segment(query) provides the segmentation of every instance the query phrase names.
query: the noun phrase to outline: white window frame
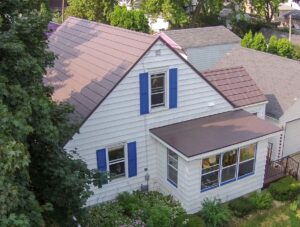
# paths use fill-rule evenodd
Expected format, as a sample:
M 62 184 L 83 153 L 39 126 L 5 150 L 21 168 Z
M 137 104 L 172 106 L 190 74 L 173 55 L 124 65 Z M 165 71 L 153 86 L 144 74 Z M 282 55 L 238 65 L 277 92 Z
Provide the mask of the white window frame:
M 149 74 L 148 82 L 149 86 L 149 92 L 148 90 L 149 96 L 149 106 L 150 112 L 154 112 L 167 109 L 167 108 L 169 104 L 169 70 L 167 69 L 157 69 L 153 70 L 148 70 Z M 164 74 L 164 105 L 156 106 L 152 106 L 152 88 L 151 79 L 152 75 L 156 75 L 157 74 Z
M 207 191 L 206 190 L 212 189 L 219 186 L 220 182 L 220 162 L 221 162 L 220 160 L 222 159 L 222 155 L 221 154 L 217 154 L 215 155 L 211 155 L 213 156 L 217 156 L 215 157 L 219 156 L 219 160 L 218 164 L 215 165 L 210 167 L 211 168 L 217 166 L 218 166 L 218 168 L 209 172 L 203 173 L 201 175 L 201 182 L 200 189 L 202 186 L 202 176 L 204 176 L 217 172 L 218 174 L 218 184 L 214 186 L 212 186 L 206 189 L 203 189 L 203 191 Z M 202 158 L 201 167 L 201 171 L 203 171 L 203 160 Z M 206 158 L 212 157 L 210 156 Z M 204 159 L 206 159 L 205 157 Z
M 179 161 L 178 157 L 179 157 L 176 153 L 169 149 L 167 149 L 167 181 L 171 183 L 173 186 L 178 187 L 178 165 L 179 167 L 178 159 Z M 177 175 L 177 182 L 175 182 L 169 178 L 169 168 L 171 168 L 176 171 Z M 173 161 L 174 159 L 177 163 L 177 168 L 174 166 L 170 164 L 169 163 L 169 156 Z M 172 154 L 176 155 L 177 159 L 176 160 L 173 156 L 169 155 L 169 152 L 174 153 Z
M 110 146 L 109 145 L 106 149 L 106 157 L 107 170 L 108 176 L 107 178 L 108 182 L 114 182 L 120 180 L 121 180 L 128 177 L 128 166 L 127 159 L 128 161 L 127 154 L 127 148 L 126 144 L 128 143 L 120 144 L 118 144 Z M 124 170 L 125 174 L 126 175 L 115 178 L 110 179 L 110 165 L 109 152 L 113 150 L 120 149 L 118 148 L 123 148 L 124 154 Z M 120 160 L 119 162 L 121 162 Z
M 256 143 L 249 144 L 241 147 L 223 152 L 221 154 L 217 154 L 214 156 L 220 155 L 219 162 L 219 168 L 216 170 L 206 173 L 202 173 L 203 170 L 202 165 L 203 160 L 202 158 L 201 165 L 201 177 L 200 192 L 203 192 L 208 191 L 215 188 L 220 187 L 227 184 L 244 178 L 251 175 L 255 174 L 256 158 L 258 144 L 256 141 Z M 205 189 L 202 189 L 202 176 L 215 172 L 218 171 L 218 185 L 213 186 Z M 233 150 L 237 151 L 236 156 L 237 154 L 237 158 L 236 163 L 229 166 L 223 167 L 223 158 L 224 154 Z M 240 161 L 240 155 L 241 149 L 252 145 L 253 144 L 255 145 L 255 150 L 254 157 L 243 161 Z M 253 161 L 253 171 L 242 176 L 239 176 L 239 171 L 240 163 L 242 164 L 249 161 Z M 226 169 L 231 167 L 236 165 L 235 170 L 235 178 L 222 182 L 222 173 L 223 169 Z M 210 156 L 206 157 L 209 158 Z

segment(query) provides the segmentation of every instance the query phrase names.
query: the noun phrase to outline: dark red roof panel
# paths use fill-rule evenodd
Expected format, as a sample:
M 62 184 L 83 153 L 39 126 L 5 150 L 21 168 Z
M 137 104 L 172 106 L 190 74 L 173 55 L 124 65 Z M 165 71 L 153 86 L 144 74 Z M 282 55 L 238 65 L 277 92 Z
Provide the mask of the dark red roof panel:
M 233 67 L 231 68 L 226 68 L 213 70 L 202 72 L 202 75 L 222 94 L 236 107 L 240 107 L 267 101 L 266 97 L 264 95 L 247 72 L 243 67 Z
M 54 87 L 53 99 L 57 101 L 66 101 L 74 105 L 76 116 L 81 120 L 86 119 L 93 111 L 97 106 L 121 80 L 127 72 L 139 59 L 155 41 L 158 37 L 107 25 L 76 18 L 70 17 L 49 37 L 49 47 L 58 57 L 53 68 L 48 70 L 48 74 L 45 78 L 45 84 Z
M 191 120 L 153 129 L 149 131 L 167 144 L 183 154 L 187 157 L 190 157 L 230 146 L 258 138 L 281 131 L 281 129 L 268 122 L 257 117 L 243 110 L 239 110 L 237 111 L 227 112 Z

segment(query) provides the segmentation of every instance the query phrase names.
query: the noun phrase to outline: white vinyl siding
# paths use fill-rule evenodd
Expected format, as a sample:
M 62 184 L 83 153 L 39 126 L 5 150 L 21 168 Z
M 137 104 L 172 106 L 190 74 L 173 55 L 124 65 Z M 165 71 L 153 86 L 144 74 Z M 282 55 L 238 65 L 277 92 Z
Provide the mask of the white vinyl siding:
M 154 141 L 149 135 L 149 129 L 170 124 L 232 110 L 231 105 L 220 95 L 212 88 L 171 50 L 159 40 L 108 96 L 103 102 L 81 127 L 79 133 L 75 134 L 65 147 L 68 151 L 77 148 L 80 157 L 88 164 L 88 167 L 92 169 L 97 167 L 96 160 L 96 150 L 103 147 L 109 147 L 117 143 L 126 143 L 132 141 L 136 141 L 137 147 L 137 176 L 133 178 L 119 178 L 114 180 L 100 189 L 94 187 L 94 194 L 88 201 L 87 205 L 89 205 L 114 199 L 119 192 L 130 191 L 140 189 L 141 184 L 146 184 L 145 175 L 148 173 L 150 177 L 149 185 L 150 189 L 159 189 L 161 186 L 159 178 L 163 171 L 165 178 L 164 182 L 169 184 L 175 190 L 177 189 L 167 181 L 166 174 L 166 152 L 163 159 L 165 162 L 163 170 L 158 169 L 158 162 L 156 148 Z M 150 72 L 154 69 L 163 69 L 178 68 L 178 107 L 173 109 L 167 109 L 152 112 L 146 115 L 140 115 L 139 82 L 139 74 L 145 72 Z M 178 170 L 178 180 L 180 186 L 183 177 Z M 178 167 L 181 168 L 182 159 L 178 159 Z M 217 104 L 213 107 L 209 106 L 210 101 Z M 160 56 L 156 55 L 156 50 L 160 50 Z M 177 195 L 180 199 L 180 193 L 184 193 L 179 190 Z

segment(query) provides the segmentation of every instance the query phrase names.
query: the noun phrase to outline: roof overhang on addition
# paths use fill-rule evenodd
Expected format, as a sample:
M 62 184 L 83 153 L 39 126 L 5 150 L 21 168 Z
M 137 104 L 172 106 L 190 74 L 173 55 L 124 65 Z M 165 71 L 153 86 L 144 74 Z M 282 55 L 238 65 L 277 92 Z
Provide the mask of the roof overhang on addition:
M 161 127 L 152 129 L 150 131 L 151 136 L 168 148 L 174 151 L 186 160 L 193 160 L 205 155 L 223 151 L 224 150 L 228 150 L 238 145 L 242 146 L 248 143 L 257 142 L 257 141 L 266 139 L 280 133 L 282 130 L 278 127 L 243 110 L 237 110 L 191 120 Z

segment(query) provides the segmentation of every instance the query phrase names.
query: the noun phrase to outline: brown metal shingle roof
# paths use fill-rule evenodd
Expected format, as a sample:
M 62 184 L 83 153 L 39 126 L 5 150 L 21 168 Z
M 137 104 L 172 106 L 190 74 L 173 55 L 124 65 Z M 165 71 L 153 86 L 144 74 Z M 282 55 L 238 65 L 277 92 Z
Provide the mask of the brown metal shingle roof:
M 253 104 L 268 101 L 264 95 L 244 68 L 240 66 L 241 67 L 236 67 L 219 69 L 202 72 L 202 75 L 215 86 L 215 88 L 219 90 L 224 96 L 226 96 L 229 101 L 235 105 L 235 107 L 240 107 Z
M 259 138 L 267 135 L 281 131 L 281 129 L 243 110 L 239 110 L 237 111 L 227 112 L 192 120 L 149 130 L 151 133 L 187 157 L 190 157 L 230 146 L 236 144 Z
M 48 70 L 48 74 L 45 78 L 45 84 L 54 87 L 53 99 L 57 101 L 66 101 L 74 105 L 77 120 L 82 120 L 86 118 L 120 81 L 139 59 L 158 38 L 154 36 L 111 26 L 72 17 L 69 17 L 52 35 L 49 39 L 49 47 L 58 57 L 55 62 L 54 68 Z

